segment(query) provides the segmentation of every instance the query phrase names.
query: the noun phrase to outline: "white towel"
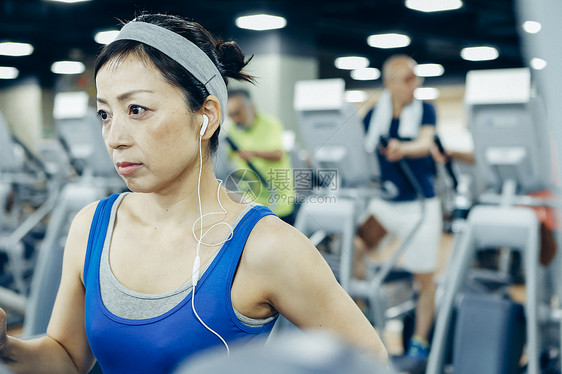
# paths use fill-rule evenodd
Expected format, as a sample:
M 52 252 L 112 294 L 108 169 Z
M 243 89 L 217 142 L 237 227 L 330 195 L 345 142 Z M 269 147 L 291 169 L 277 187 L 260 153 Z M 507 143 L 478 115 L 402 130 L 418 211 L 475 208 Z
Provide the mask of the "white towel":
M 393 111 L 391 93 L 385 89 L 382 93 L 380 98 L 377 103 L 371 118 L 369 127 L 365 142 L 365 147 L 368 152 L 373 152 L 377 146 L 381 135 L 388 135 L 389 129 L 393 116 Z M 418 100 L 414 100 L 413 102 L 405 106 L 402 111 L 400 117 L 400 124 L 398 130 L 399 137 L 415 139 L 418 136 L 421 125 L 423 110 L 422 102 Z

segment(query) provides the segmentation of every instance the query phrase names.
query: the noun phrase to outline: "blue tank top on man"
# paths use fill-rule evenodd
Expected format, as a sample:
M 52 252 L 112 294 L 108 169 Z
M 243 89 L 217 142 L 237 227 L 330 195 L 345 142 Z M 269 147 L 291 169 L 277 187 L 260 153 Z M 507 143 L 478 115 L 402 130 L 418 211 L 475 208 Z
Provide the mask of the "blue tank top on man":
M 99 272 L 100 258 L 108 226 L 112 205 L 119 194 L 115 194 L 99 202 L 97 206 L 90 231 L 84 268 L 85 300 L 85 325 L 87 337 L 91 348 L 105 374 L 115 374 L 170 373 L 184 360 L 208 348 L 222 345 L 221 341 L 197 320 L 191 308 L 191 292 L 177 305 L 166 313 L 153 318 L 136 320 L 122 318 L 111 313 L 104 305 L 100 293 Z M 242 323 L 235 314 L 231 299 L 231 286 L 244 247 L 251 230 L 262 217 L 273 214 L 268 208 L 258 205 L 249 210 L 235 227 L 232 238 L 225 243 L 197 284 L 195 304 L 197 312 L 206 324 L 218 333 L 229 343 L 242 343 L 264 338 L 269 334 L 276 320 L 259 327 L 251 327 Z M 187 276 L 191 273 L 191 269 L 186 269 Z
M 377 151 L 377 156 L 382 180 L 386 182 L 391 182 L 396 188 L 397 194 L 387 200 L 399 202 L 416 200 L 417 196 L 416 191 L 401 170 L 396 162 L 390 162 L 381 153 Z M 431 155 L 423 157 L 404 159 L 419 183 L 425 198 L 431 198 L 435 196 L 435 191 L 434 187 L 436 172 L 436 168 L 435 163 Z M 436 126 L 436 116 L 435 109 L 432 104 L 423 101 L 423 112 L 420 126 L 424 125 Z M 394 138 L 403 141 L 411 141 L 411 138 L 400 137 L 398 133 L 400 122 L 400 118 L 393 118 L 389 128 L 388 138 Z M 375 108 L 369 111 L 363 120 L 365 131 L 367 132 Z

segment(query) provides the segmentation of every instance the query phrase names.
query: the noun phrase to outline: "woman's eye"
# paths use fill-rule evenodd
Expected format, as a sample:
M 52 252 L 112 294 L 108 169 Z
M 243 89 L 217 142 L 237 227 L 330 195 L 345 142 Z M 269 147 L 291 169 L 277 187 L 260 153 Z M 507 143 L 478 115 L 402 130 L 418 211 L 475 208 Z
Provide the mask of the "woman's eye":
M 131 105 L 129 109 L 129 113 L 133 115 L 142 115 L 146 110 L 146 109 L 140 106 L 136 105 Z
M 102 110 L 100 110 L 97 112 L 97 116 L 98 118 L 101 122 L 105 122 L 108 118 L 109 120 L 109 115 L 106 111 Z

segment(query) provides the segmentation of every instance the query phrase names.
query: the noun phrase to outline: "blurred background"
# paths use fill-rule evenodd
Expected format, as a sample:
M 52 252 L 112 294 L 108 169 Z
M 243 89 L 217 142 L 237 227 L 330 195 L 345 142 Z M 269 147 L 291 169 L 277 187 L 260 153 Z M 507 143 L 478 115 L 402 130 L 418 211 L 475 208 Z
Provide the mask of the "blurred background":
M 345 289 L 354 297 L 367 300 L 365 312 L 380 331 L 393 354 L 403 354 L 409 322 L 398 315 L 411 313 L 411 304 L 391 311 L 374 309 L 371 284 L 356 282 L 350 271 L 353 240 L 343 228 L 346 224 L 354 234 L 371 192 L 380 188 L 367 165 L 375 159 L 356 145 L 365 137 L 360 121 L 377 102 L 383 89 L 382 64 L 391 55 L 404 54 L 416 59 L 415 74 L 423 80 L 414 97 L 434 104 L 437 113 L 436 132 L 446 151 L 473 155 L 473 162 L 439 165 L 437 194 L 442 205 L 444 223 L 438 273 L 438 311 L 434 341 L 427 373 L 560 373 L 562 279 L 559 270 L 559 227 L 562 130 L 562 108 L 559 91 L 562 86 L 561 2 L 557 0 L 359 0 L 289 1 L 69 0 L 0 0 L 0 243 L 0 306 L 7 310 L 10 331 L 25 337 L 44 333 L 58 285 L 63 244 L 72 215 L 85 204 L 126 189 L 106 153 L 95 114 L 96 89 L 92 71 L 97 53 L 115 38 L 122 23 L 143 12 L 181 15 L 200 23 L 219 39 L 236 41 L 251 60 L 245 71 L 257 77 L 256 85 L 244 85 L 258 110 L 278 118 L 284 126 L 282 149 L 290 155 L 294 168 L 338 170 L 337 192 L 319 182 L 297 193 L 296 225 L 322 251 Z M 457 298 L 466 288 L 512 300 L 525 308 L 526 322 L 500 317 L 506 324 L 503 331 L 485 328 L 492 317 L 477 320 L 471 313 L 459 317 L 454 349 L 450 315 L 473 306 L 482 310 L 498 301 L 477 300 L 460 307 Z M 529 229 L 535 236 L 538 223 L 500 209 L 522 207 L 533 210 L 550 236 L 531 248 L 513 238 Z M 396 259 L 379 250 L 368 265 L 379 287 L 390 275 Z M 523 342 L 512 349 L 512 361 L 476 371 L 474 361 L 491 362 L 485 353 L 498 357 L 510 340 Z M 217 176 L 227 177 L 232 171 L 223 149 L 215 159 Z M 486 331 L 506 338 L 492 348 L 479 346 Z M 398 290 L 391 303 L 410 296 L 412 284 Z M 467 276 L 473 266 L 494 270 L 494 274 Z M 523 329 L 513 340 L 508 333 L 512 325 Z M 391 241 L 384 244 L 393 251 L 401 245 Z M 482 327 L 474 338 L 472 321 Z M 482 205 L 495 211 L 472 210 Z M 390 294 L 394 286 L 388 285 L 383 293 Z M 325 197 L 336 196 L 332 204 Z M 226 129 L 234 122 L 227 118 Z M 451 174 L 457 175 L 452 187 Z
M 247 70 L 259 78 L 257 86 L 252 88 L 258 108 L 279 117 L 288 129 L 299 130 L 293 108 L 293 86 L 296 81 L 306 79 L 343 78 L 345 82 L 347 100 L 357 103 L 359 111 L 366 112 L 376 100 L 381 87 L 380 70 L 385 59 L 396 52 L 412 56 L 420 65 L 418 74 L 425 77 L 424 87 L 417 92 L 417 97 L 435 101 L 439 112 L 439 131 L 453 131 L 466 126 L 462 111 L 462 101 L 466 72 L 476 69 L 518 68 L 531 65 L 535 69 L 542 69 L 545 62 L 538 56 L 527 56 L 523 49 L 523 35 L 538 28 L 518 13 L 516 3 L 510 0 L 486 1 L 478 0 L 430 2 L 389 0 L 366 1 L 159 1 L 95 0 L 89 1 L 1 0 L 0 5 L 0 40 L 4 43 L 23 43 L 17 45 L 1 44 L 0 56 L 0 110 L 15 133 L 34 150 L 42 136 L 52 136 L 54 131 L 53 107 L 56 92 L 83 91 L 95 97 L 91 69 L 96 54 L 104 44 L 111 40 L 121 20 L 126 21 L 143 11 L 183 15 L 199 22 L 220 38 L 236 40 L 248 56 L 255 55 Z M 276 15 L 271 24 L 244 25 L 244 16 L 260 14 Z

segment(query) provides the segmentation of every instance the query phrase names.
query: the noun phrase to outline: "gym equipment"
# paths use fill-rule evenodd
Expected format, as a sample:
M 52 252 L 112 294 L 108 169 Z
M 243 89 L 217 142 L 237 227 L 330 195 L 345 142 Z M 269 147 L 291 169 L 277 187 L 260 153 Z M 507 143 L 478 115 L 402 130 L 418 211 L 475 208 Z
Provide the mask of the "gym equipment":
M 81 117 L 68 116 L 56 122 L 59 139 L 46 140 L 40 145 L 41 157 L 35 156 L 32 165 L 46 176 L 47 184 L 46 200 L 20 224 L 9 230 L 7 235 L 0 234 L 0 248 L 14 254 L 9 257 L 8 264 L 14 275 L 14 288 L 0 287 L 0 305 L 12 314 L 24 316 L 24 337 L 31 337 L 45 332 L 59 285 L 64 244 L 70 223 L 75 213 L 88 204 L 116 192 L 125 190 L 126 186 L 116 173 L 101 137 L 95 111 L 91 108 L 85 108 Z M 14 152 L 14 155 L 28 155 L 20 162 L 13 162 L 9 171 L 1 170 L 0 180 L 7 180 L 11 183 L 32 180 L 34 176 L 26 165 L 26 160 L 31 158 L 31 152 Z M 33 267 L 27 271 L 22 259 L 22 241 L 26 234 L 34 230 L 41 223 L 45 225 L 44 234 L 40 241 L 35 242 L 32 261 L 28 261 Z M 15 144 L 11 142 L 0 148 L 5 151 L 10 146 L 22 148 L 23 144 Z M 0 197 L 12 194 L 11 190 L 0 188 Z M 1 140 L 8 142 L 14 139 L 7 136 L 0 136 Z M 11 208 L 16 212 L 21 209 L 21 204 Z M 41 222 L 48 216 L 48 223 Z M 0 125 L 0 133 L 6 129 Z M 64 141 L 73 147 L 65 146 Z
M 456 334 L 454 334 L 453 355 L 453 364 L 456 373 L 462 374 L 477 373 L 517 373 L 520 369 L 519 364 L 525 340 L 525 319 L 523 306 L 508 299 L 484 293 L 468 293 L 463 295 L 458 307 L 458 313 L 456 317 Z
M 301 133 L 315 168 L 337 169 L 338 186 L 349 188 L 356 187 L 365 187 L 379 176 L 378 165 L 374 157 L 366 152 L 364 145 L 365 141 L 365 136 L 362 123 L 352 105 L 344 102 L 344 81 L 340 79 L 325 79 L 323 80 L 302 81 L 296 82 L 294 105 L 300 125 Z
M 546 114 L 541 123 L 549 133 L 549 140 L 555 145 L 552 154 L 555 177 L 560 177 L 562 169 L 562 155 L 560 151 L 562 144 L 560 121 L 562 117 L 562 107 L 560 103 L 560 88 L 562 84 L 562 76 L 559 71 L 562 64 L 562 54 L 560 48 L 551 48 L 560 40 L 559 15 L 562 10 L 562 3 L 554 0 L 544 0 L 532 3 L 520 0 L 514 3 L 517 7 L 518 22 L 533 20 L 539 22 L 542 26 L 541 32 L 537 34 L 521 33 L 521 43 L 525 61 L 531 61 L 535 57 L 539 57 L 548 63 L 548 67 L 542 70 L 533 70 L 536 93 L 543 99 Z M 562 317 L 560 300 L 562 300 L 562 279 L 560 275 L 561 257 L 558 253 L 555 264 L 551 265 L 554 275 L 555 292 L 559 301 L 552 311 L 552 333 L 556 334 L 554 347 L 553 351 L 558 351 L 558 355 L 551 356 L 550 352 L 546 355 L 549 367 L 544 369 L 544 374 L 560 373 L 562 364 L 561 346 L 562 342 Z M 558 226 L 557 239 L 560 253 L 561 234 Z M 552 191 L 560 198 L 560 187 Z M 557 209 L 560 213 L 560 204 Z
M 67 147 L 70 161 L 79 171 L 79 179 L 84 183 L 106 188 L 108 190 L 121 191 L 126 189 L 126 185 L 116 172 L 114 167 L 113 162 L 108 154 L 105 144 L 101 135 L 100 125 L 95 108 L 88 107 L 83 110 L 84 115 L 81 117 L 65 117 L 56 119 L 55 125 L 62 145 Z
M 360 219 L 370 198 L 386 194 L 380 183 L 377 161 L 373 154 L 368 152 L 364 146 L 365 138 L 363 125 L 354 108 L 343 101 L 344 83 L 342 79 L 328 80 L 300 81 L 295 86 L 295 106 L 301 127 L 301 131 L 316 171 L 325 170 L 334 172 L 333 181 L 317 188 L 312 196 L 316 199 L 308 199 L 301 207 L 294 226 L 308 236 L 316 246 L 327 238 L 332 240 L 331 251 L 323 254 L 343 288 L 353 297 L 366 299 L 369 307 L 368 315 L 377 330 L 382 332 L 388 319 L 397 317 L 414 309 L 416 305 L 410 299 L 410 295 L 403 301 L 389 293 L 388 281 L 392 278 L 411 282 L 411 274 L 403 273 L 406 277 L 392 277 L 392 272 L 396 267 L 396 263 L 423 220 L 424 199 L 420 199 L 421 213 L 420 218 L 409 235 L 402 242 L 400 247 L 389 261 L 374 270 L 373 274 L 366 280 L 357 279 L 353 276 L 354 254 L 353 242 Z M 413 175 L 406 164 L 402 161 L 403 171 L 414 186 L 418 186 L 417 181 L 410 179 Z M 381 139 L 384 145 L 385 139 Z
M 442 174 L 438 172 L 437 186 L 442 185 L 442 188 L 437 187 L 440 193 L 444 216 L 443 225 L 443 231 L 453 233 L 459 231 L 463 224 L 473 203 L 472 193 L 470 190 L 471 177 L 467 174 L 463 174 L 462 168 L 459 168 L 457 163 L 453 163 L 452 158 L 447 154 L 439 136 L 435 134 L 434 141 L 440 154 L 445 157 L 444 172 L 445 178 L 438 178 Z M 471 165 L 464 165 L 464 167 L 471 167 Z M 445 183 L 438 183 L 442 180 Z M 437 168 L 441 167 L 438 163 Z
M 334 374 L 338 373 L 361 374 L 373 373 L 382 374 L 390 374 L 390 371 L 374 359 L 341 341 L 334 336 L 321 331 L 303 332 L 291 331 L 264 345 L 262 341 L 238 348 L 234 348 L 230 356 L 226 356 L 223 352 L 212 350 L 180 366 L 173 374 L 211 373 L 254 374 L 265 372 L 273 374 L 289 373 L 298 374 L 319 373 Z
M 454 189 L 456 190 L 458 187 L 458 179 L 457 179 L 455 171 L 453 170 L 453 166 L 452 162 L 450 158 L 446 153 L 441 141 L 438 135 L 434 135 L 434 142 L 438 148 L 439 152 L 445 157 L 446 157 L 445 166 L 447 173 L 448 176 L 451 180 Z
M 27 247 L 33 246 L 37 240 L 43 235 L 44 229 L 39 225 L 44 224 L 44 220 L 54 207 L 60 187 L 60 183 L 46 168 L 42 161 L 11 133 L 2 115 L 0 113 L 0 148 L 2 152 L 0 160 L 0 252 L 5 253 L 7 257 L 7 261 L 2 268 L 4 279 L 1 289 L 1 295 L 14 303 L 15 309 L 20 310 L 22 295 L 26 295 L 28 291 L 28 285 L 27 278 L 33 267 L 35 253 Z M 12 303 L 8 302 L 8 309 Z
M 57 126 L 60 136 L 65 139 L 74 138 L 70 143 L 76 148 L 70 158 L 80 159 L 83 166 L 82 173 L 66 183 L 56 201 L 56 207 L 51 216 L 45 237 L 39 248 L 39 253 L 32 281 L 32 285 L 26 307 L 23 336 L 28 338 L 45 332 L 58 289 L 62 267 L 62 260 L 65 241 L 71 221 L 76 212 L 90 203 L 108 196 L 113 193 L 126 190 L 126 186 L 115 170 L 112 162 L 108 155 L 99 130 L 99 123 L 93 108 L 86 108 L 84 117 L 59 119 Z M 77 137 L 76 132 L 80 132 L 82 137 Z M 89 153 L 81 154 L 87 148 Z
M 62 270 L 62 261 L 64 250 L 64 243 L 69 227 L 71 219 L 77 211 L 98 199 L 105 197 L 106 193 L 103 189 L 81 183 L 69 183 L 63 189 L 56 203 L 56 208 L 53 210 L 44 240 L 41 242 L 29 293 L 25 308 L 24 327 L 22 337 L 29 338 L 46 332 L 47 327 L 58 289 Z
M 487 181 L 491 191 L 480 196 L 479 205 L 472 208 L 463 229 L 457 234 L 455 247 L 446 270 L 446 278 L 436 320 L 435 330 L 427 368 L 427 374 L 440 374 L 446 372 L 446 357 L 451 331 L 455 330 L 455 348 L 453 360 L 454 373 L 474 372 L 474 362 L 467 360 L 461 348 L 474 342 L 474 333 L 480 332 L 480 349 L 486 350 L 496 360 L 479 360 L 478 374 L 512 373 L 513 356 L 501 353 L 510 348 L 517 350 L 516 346 L 509 346 L 516 339 L 499 342 L 489 335 L 511 319 L 521 320 L 515 311 L 516 307 L 503 301 L 486 300 L 488 308 L 481 308 L 477 319 L 483 325 L 467 327 L 463 316 L 474 311 L 465 304 L 460 304 L 466 308 L 461 310 L 456 301 L 470 282 L 471 267 L 477 251 L 484 248 L 507 248 L 513 251 L 520 251 L 523 258 L 526 284 L 525 314 L 526 318 L 526 348 L 529 374 L 538 374 L 541 343 L 539 331 L 539 309 L 546 308 L 547 295 L 542 294 L 542 270 L 539 266 L 539 223 L 535 212 L 531 208 L 520 206 L 529 204 L 529 200 L 525 193 L 548 188 L 550 184 L 548 144 L 540 128 L 543 123 L 534 120 L 535 103 L 530 99 L 530 77 L 528 69 L 489 70 L 472 71 L 467 74 L 466 102 L 469 115 L 469 124 L 474 140 L 478 171 Z M 455 312 L 458 316 L 456 327 L 452 320 Z
M 256 175 L 258 179 L 262 184 L 265 187 L 269 189 L 269 183 L 259 170 L 256 169 L 252 162 L 248 161 L 247 160 L 247 165 L 250 170 Z M 239 146 L 235 143 L 233 139 L 228 136 L 226 136 L 225 138 L 224 136 L 224 141 L 229 145 L 232 150 L 232 151 L 237 152 L 239 151 Z

